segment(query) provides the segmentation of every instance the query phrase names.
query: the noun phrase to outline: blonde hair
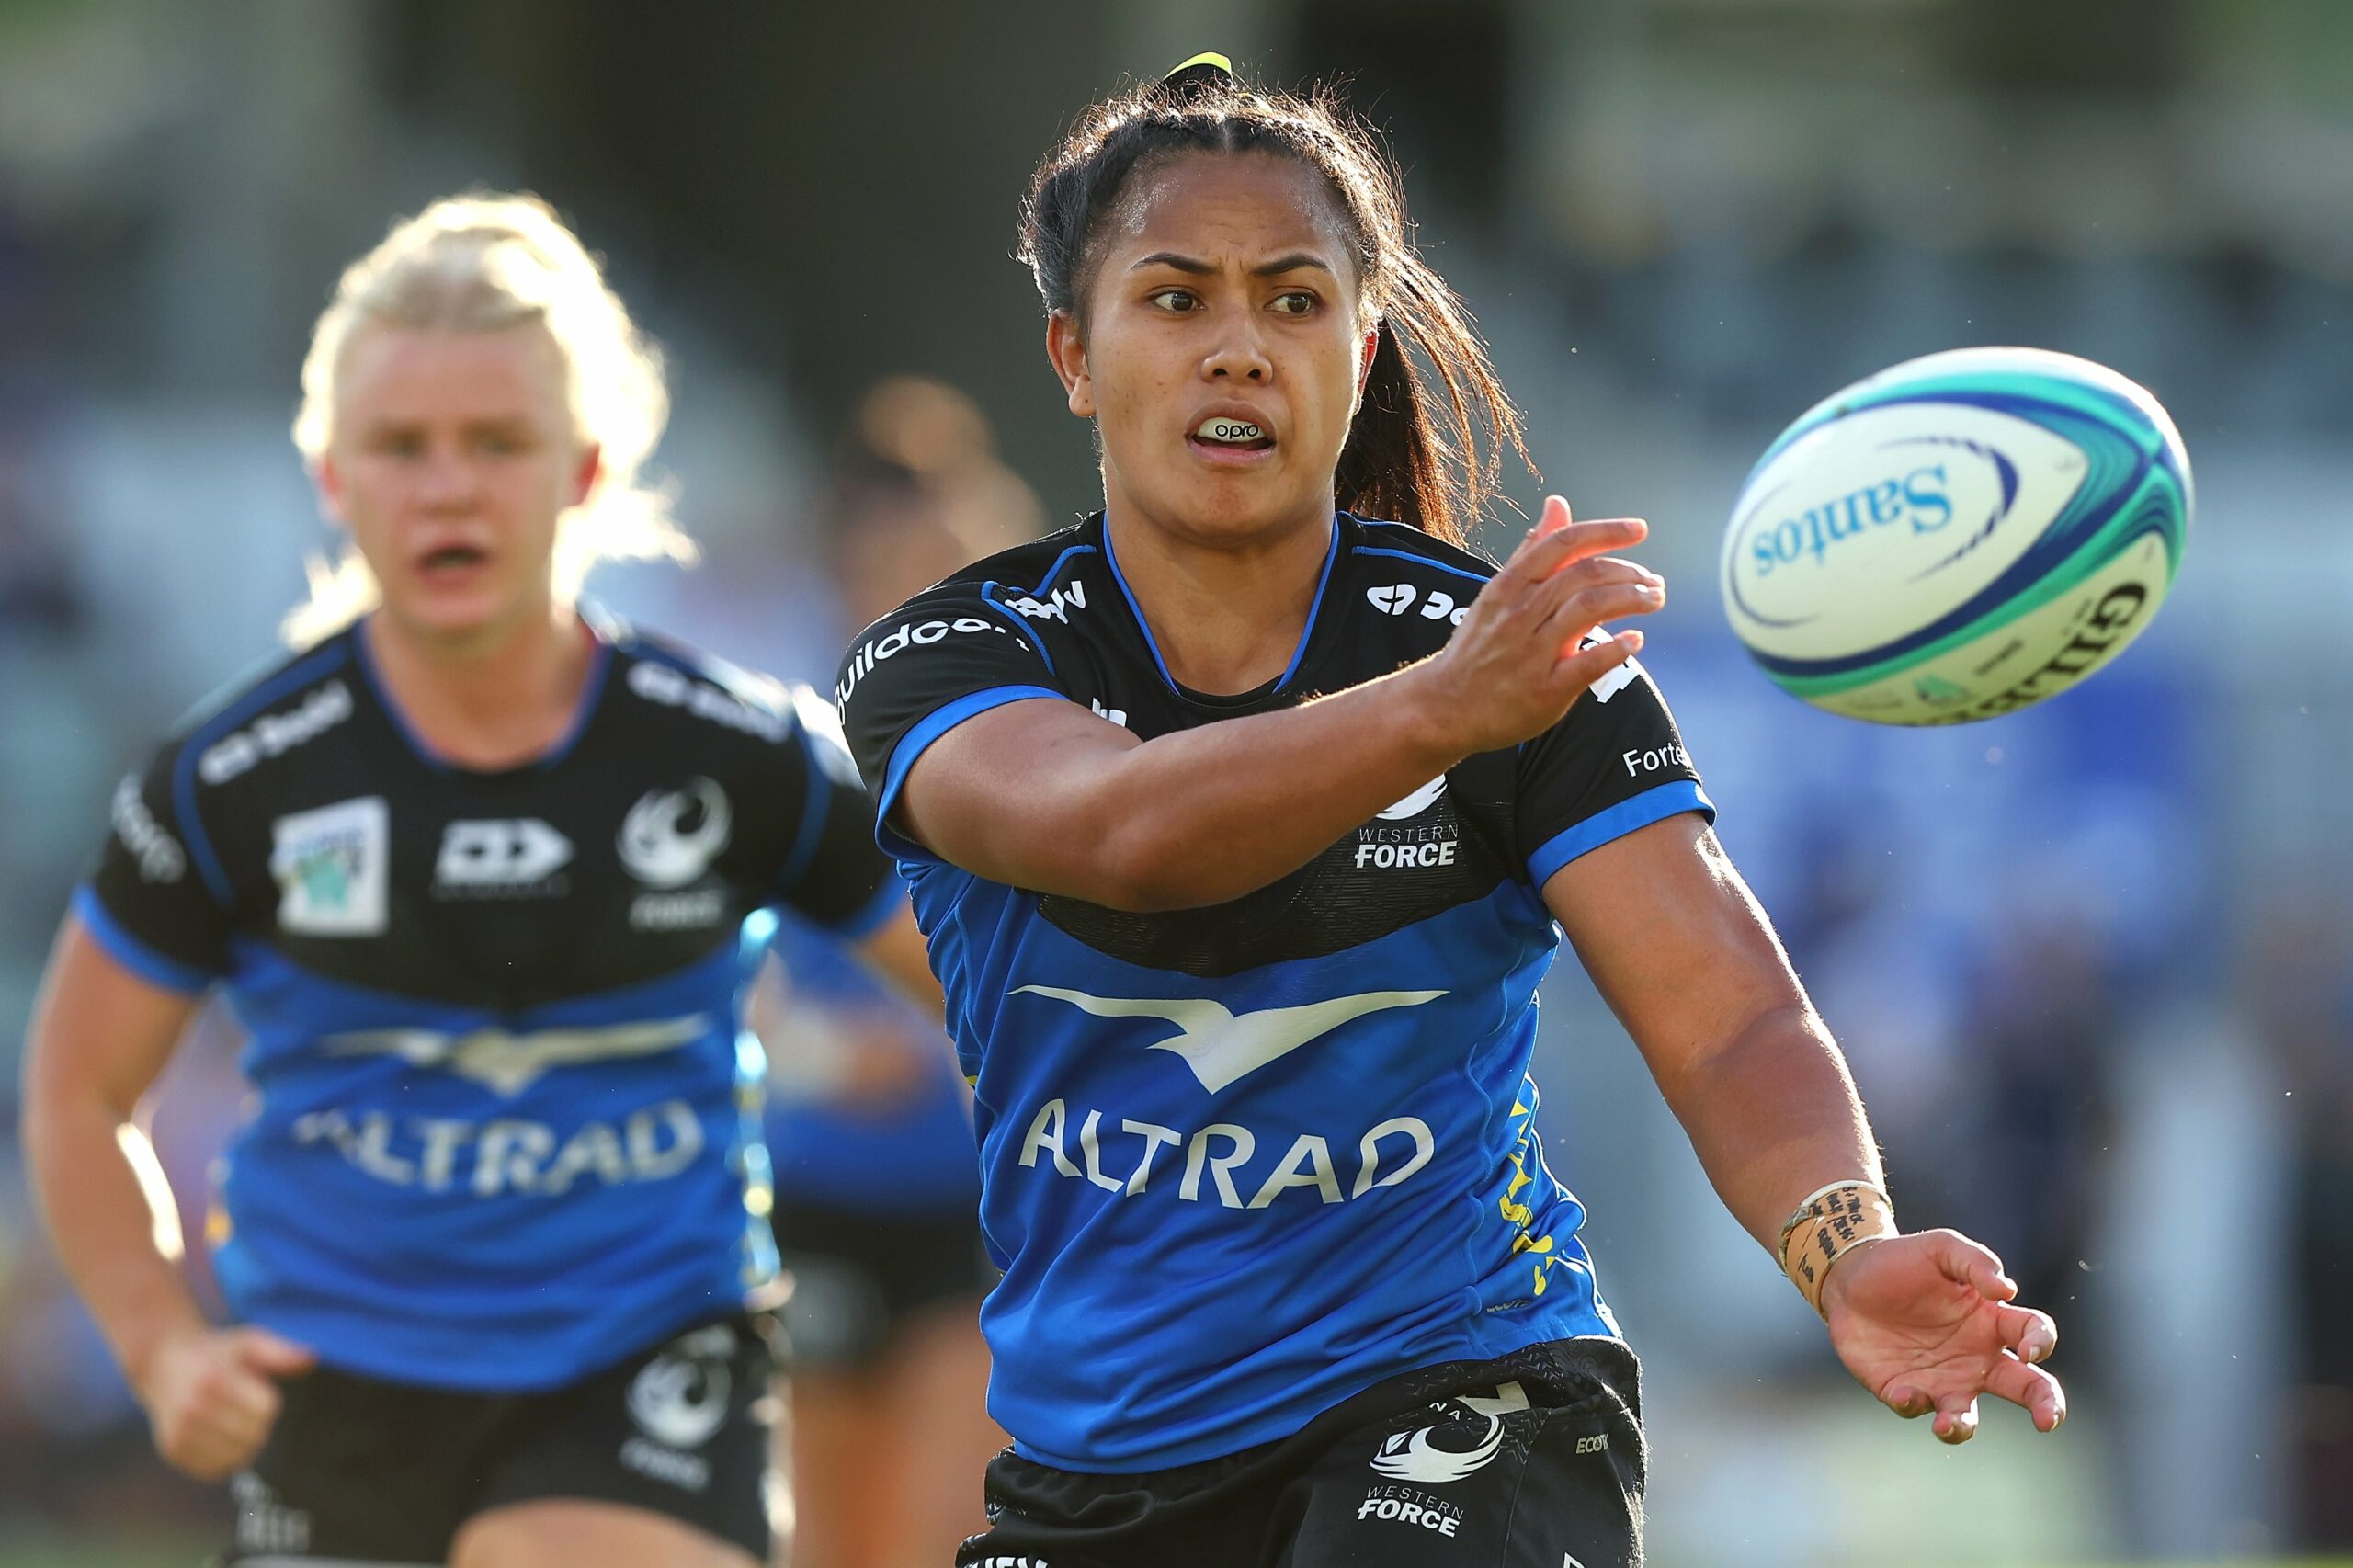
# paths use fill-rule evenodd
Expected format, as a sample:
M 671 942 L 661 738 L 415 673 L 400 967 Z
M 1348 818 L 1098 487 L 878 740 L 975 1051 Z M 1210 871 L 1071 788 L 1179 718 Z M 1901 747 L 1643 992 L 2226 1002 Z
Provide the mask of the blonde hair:
M 552 584 L 560 602 L 572 603 L 596 562 L 610 559 L 694 560 L 695 547 L 671 516 L 669 494 L 640 475 L 667 424 L 668 398 L 659 348 L 638 330 L 593 257 L 548 205 L 535 196 L 476 193 L 440 200 L 393 226 L 385 240 L 344 271 L 333 300 L 317 322 L 301 372 L 302 400 L 292 427 L 293 441 L 315 471 L 332 442 L 340 375 L 352 342 L 363 326 L 482 333 L 535 322 L 545 328 L 566 365 L 567 395 L 578 439 L 599 447 L 603 472 L 587 498 L 560 520 Z M 380 601 L 379 585 L 355 545 L 347 544 L 336 562 L 313 555 L 307 564 L 311 597 L 282 623 L 287 640 L 301 646 L 338 631 Z

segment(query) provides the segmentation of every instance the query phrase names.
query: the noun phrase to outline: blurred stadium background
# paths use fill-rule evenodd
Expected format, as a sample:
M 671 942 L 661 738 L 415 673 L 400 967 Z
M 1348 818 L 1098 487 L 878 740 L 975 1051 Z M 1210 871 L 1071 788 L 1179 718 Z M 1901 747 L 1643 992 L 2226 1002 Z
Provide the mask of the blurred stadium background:
M 710 560 L 695 575 L 613 574 L 592 587 L 745 662 L 816 675 L 838 647 L 811 496 L 843 418 L 876 377 L 925 371 L 971 392 L 1057 520 L 1096 496 L 1086 435 L 1053 394 L 1029 278 L 1007 259 L 1020 183 L 1063 119 L 1113 80 L 1216 46 L 1278 81 L 1343 73 L 1399 146 L 1428 251 L 1475 307 L 1523 403 L 1545 475 L 1586 514 L 1643 513 L 1678 595 L 1648 653 L 1724 813 L 1720 832 L 1770 904 L 1868 1093 L 1906 1221 L 1972 1229 L 2061 1317 L 2075 1417 L 2051 1440 L 2006 1408 L 1959 1451 L 1881 1414 L 1836 1369 L 1803 1305 L 1719 1208 L 1627 1042 L 1573 971 L 1554 984 L 1541 1069 L 1554 1167 L 1589 1201 L 1603 1282 L 1650 1366 L 1653 1553 L 1665 1567 L 2259 1560 L 2353 1550 L 2353 842 L 2333 816 L 2353 766 L 2353 5 L 2307 0 L 896 0 L 838 7 L 633 5 L 585 0 L 0 0 L 0 1063 L 12 1069 L 37 971 L 69 888 L 100 838 L 111 784 L 178 710 L 260 655 L 324 531 L 286 435 L 304 335 L 341 265 L 430 198 L 472 185 L 536 189 L 571 216 L 671 355 L 678 410 L 664 456 Z M 2175 601 L 2120 665 L 2041 710 L 1952 732 L 1886 733 L 1813 714 L 1746 668 L 1714 604 L 1718 530 L 1745 466 L 1779 426 L 1832 387 L 1910 355 L 1973 343 L 2033 343 L 2101 358 L 2150 385 L 2176 414 L 2196 462 L 2200 511 Z M 126 1392 L 31 1230 L 9 1108 L 0 1130 L 0 1563 L 184 1563 L 222 1539 L 224 1501 L 161 1470 Z M 210 1019 L 176 1066 L 155 1135 L 189 1194 L 235 1105 L 229 1021 Z

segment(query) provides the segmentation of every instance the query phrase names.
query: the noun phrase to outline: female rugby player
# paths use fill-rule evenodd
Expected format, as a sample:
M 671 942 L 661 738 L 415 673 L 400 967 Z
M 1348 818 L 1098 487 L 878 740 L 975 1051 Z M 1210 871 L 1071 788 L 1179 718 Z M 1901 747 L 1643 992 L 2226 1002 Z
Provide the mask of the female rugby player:
M 1635 1040 L 1728 1206 L 1822 1311 L 1839 1357 L 1877 1397 L 1957 1443 L 1972 1434 L 1983 1392 L 2019 1402 L 2046 1430 L 2062 1417 L 2049 1317 L 2020 1306 L 1992 1254 L 1951 1232 L 1896 1233 L 1869 1127 L 1839 1053 L 1710 827 L 1712 810 L 1637 652 L 1641 633 L 1599 629 L 1664 601 L 1656 575 L 1612 553 L 1644 537 L 1638 520 L 1574 523 L 1560 499 L 1501 568 L 1459 547 L 1494 472 L 1472 458 L 1476 413 L 1517 447 L 1517 418 L 1451 294 L 1413 251 L 1395 176 L 1368 132 L 1327 101 L 1251 92 L 1212 60 L 1093 108 L 1036 174 L 1021 243 L 1048 309 L 1047 349 L 1074 414 L 1095 422 L 1105 509 L 1072 530 L 987 560 L 914 599 L 857 639 L 836 685 L 888 846 L 903 863 L 977 1102 L 986 1232 L 1006 1273 L 986 1304 L 994 1414 L 1016 1441 L 987 1476 L 992 1525 L 959 1559 L 969 1564 L 1636 1563 L 1643 1465 L 1635 1369 L 1577 1237 L 1585 1211 L 1545 1169 L 1528 1077 L 1537 986 L 1563 931 Z
M 351 267 L 315 329 L 294 437 L 352 548 L 295 619 L 300 652 L 198 712 L 113 799 L 113 836 L 63 926 L 36 1019 L 27 1073 L 28 1148 L 50 1234 L 144 1404 L 164 1456 L 199 1477 L 235 1476 L 238 1562 L 736 1565 L 767 1558 L 767 1356 L 745 1301 L 773 1278 L 753 1050 L 739 1050 L 737 927 L 772 902 L 863 940 L 881 966 L 932 985 L 864 818 L 867 806 L 829 706 L 600 617 L 575 597 L 598 556 L 685 553 L 659 497 L 637 480 L 667 415 L 659 362 L 574 235 L 532 198 L 440 201 Z M 224 986 L 246 1028 L 255 1107 L 233 1146 L 213 1222 L 219 1278 L 240 1326 L 210 1327 L 153 1242 L 142 1193 L 116 1138 L 203 993 Z

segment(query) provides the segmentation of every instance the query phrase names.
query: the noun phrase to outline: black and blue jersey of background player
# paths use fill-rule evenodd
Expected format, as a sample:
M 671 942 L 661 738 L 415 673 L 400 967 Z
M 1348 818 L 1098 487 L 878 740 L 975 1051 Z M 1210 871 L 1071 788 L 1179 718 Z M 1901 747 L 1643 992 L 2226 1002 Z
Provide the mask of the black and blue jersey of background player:
M 1640 522 L 1572 523 L 1561 500 L 1500 569 L 1454 545 L 1480 488 L 1448 449 L 1468 442 L 1470 406 L 1515 440 L 1516 418 L 1445 287 L 1410 251 L 1396 187 L 1365 131 L 1316 103 L 1242 88 L 1212 62 L 1090 110 L 1031 185 L 1023 244 L 1050 312 L 1047 347 L 1074 413 L 1096 423 L 1107 509 L 1070 532 L 985 560 L 874 624 L 848 651 L 835 693 L 947 991 L 949 1028 L 976 1084 L 986 1233 L 1006 1273 L 983 1312 L 995 1360 L 990 1407 L 1017 1446 L 989 1470 L 993 1525 L 960 1562 L 1636 1563 L 1643 1465 L 1632 1366 L 1577 1236 L 1584 1210 L 1545 1168 L 1529 1077 L 1537 986 L 1563 932 L 1630 1030 L 1731 1210 L 1767 1247 L 1827 1188 L 1883 1217 L 1878 1155 L 1842 1059 L 1709 825 L 1713 812 L 1630 633 L 1598 628 L 1663 602 L 1655 574 L 1608 553 L 1643 538 Z M 1898 1234 L 1849 1217 L 1827 1248 L 1827 1326 L 1847 1365 L 1888 1403 L 1966 1438 L 1984 1391 L 2060 1418 L 2049 1318 L 2018 1306 L 1993 1255 L 1950 1232 Z M 1406 342 L 1447 378 L 1441 392 L 1408 370 Z
M 660 381 L 580 244 L 535 201 L 473 198 L 430 208 L 351 271 L 318 331 L 298 436 L 351 540 L 381 605 L 205 707 L 116 791 L 106 853 L 67 918 L 35 1031 L 27 1085 L 31 1162 L 55 1244 L 149 1412 L 165 1455 L 199 1476 L 236 1472 L 237 1562 L 740 1563 L 767 1560 L 767 1357 L 745 1305 L 775 1278 L 757 1123 L 760 1061 L 738 1022 L 739 928 L 753 910 L 778 903 L 850 938 L 915 986 L 932 988 L 830 704 L 574 608 L 582 558 L 646 543 L 649 497 L 631 483 L 661 425 Z M 256 1096 L 217 1193 L 215 1271 L 241 1327 L 210 1329 L 156 1247 L 117 1134 L 202 994 L 218 986 L 235 1006 Z

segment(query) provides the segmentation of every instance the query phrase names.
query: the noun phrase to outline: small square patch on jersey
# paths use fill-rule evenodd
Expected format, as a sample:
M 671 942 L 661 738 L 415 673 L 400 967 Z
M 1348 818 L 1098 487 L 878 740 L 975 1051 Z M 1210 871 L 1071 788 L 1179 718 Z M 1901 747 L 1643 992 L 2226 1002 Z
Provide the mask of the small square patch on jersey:
M 275 819 L 270 869 L 282 890 L 277 923 L 290 934 L 326 937 L 365 937 L 383 935 L 388 925 L 389 816 L 385 797 L 374 796 L 346 801 Z

